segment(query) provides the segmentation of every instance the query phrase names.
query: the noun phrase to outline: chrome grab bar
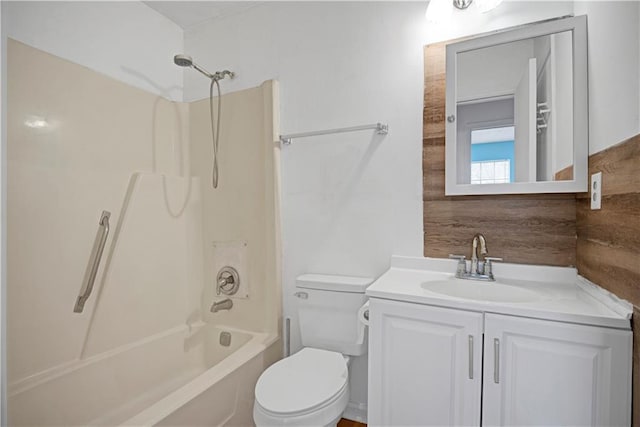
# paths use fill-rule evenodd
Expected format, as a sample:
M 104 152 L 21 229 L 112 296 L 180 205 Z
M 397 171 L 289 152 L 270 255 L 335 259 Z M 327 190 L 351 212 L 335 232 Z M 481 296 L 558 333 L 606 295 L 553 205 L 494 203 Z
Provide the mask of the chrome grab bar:
M 103 211 L 99 221 L 99 228 L 97 232 L 93 247 L 81 289 L 74 308 L 74 313 L 80 313 L 84 310 L 84 305 L 88 299 L 92 291 L 102 256 L 109 232 L 109 219 L 111 214 L 107 211 Z

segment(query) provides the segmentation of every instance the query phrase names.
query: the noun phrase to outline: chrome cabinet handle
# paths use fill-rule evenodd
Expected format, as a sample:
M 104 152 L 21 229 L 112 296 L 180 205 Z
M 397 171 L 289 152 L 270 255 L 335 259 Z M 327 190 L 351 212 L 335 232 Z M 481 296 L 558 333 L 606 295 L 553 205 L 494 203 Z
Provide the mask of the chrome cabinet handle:
M 110 229 L 109 220 L 111 214 L 107 211 L 103 211 L 99 221 L 99 229 L 98 229 L 89 261 L 82 286 L 74 308 L 74 313 L 82 313 L 85 304 L 91 294 L 104 249 Z
M 469 371 L 468 376 L 469 374 L 469 379 L 473 379 L 473 365 L 474 359 L 473 348 L 474 344 L 472 335 L 468 335 L 469 355 L 469 365 L 468 367 Z
M 494 338 L 494 383 L 498 384 L 500 380 L 499 364 L 500 358 L 500 342 L 498 338 Z

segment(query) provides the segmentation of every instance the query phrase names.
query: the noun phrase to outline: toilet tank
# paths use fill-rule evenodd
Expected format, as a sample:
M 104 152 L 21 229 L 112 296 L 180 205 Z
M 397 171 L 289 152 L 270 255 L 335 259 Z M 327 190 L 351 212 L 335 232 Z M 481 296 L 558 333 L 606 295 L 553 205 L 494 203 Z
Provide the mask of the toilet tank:
M 372 278 L 313 274 L 305 274 L 298 277 L 296 281 L 299 324 L 303 346 L 335 351 L 347 355 L 358 356 L 366 353 L 367 347 L 367 334 L 363 324 L 358 319 L 358 310 L 366 301 L 365 290 L 373 282 Z

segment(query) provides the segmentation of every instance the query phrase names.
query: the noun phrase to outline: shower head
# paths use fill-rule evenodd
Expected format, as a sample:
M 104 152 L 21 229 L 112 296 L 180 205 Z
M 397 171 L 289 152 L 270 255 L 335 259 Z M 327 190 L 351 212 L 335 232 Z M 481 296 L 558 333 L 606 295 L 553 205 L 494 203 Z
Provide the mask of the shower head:
M 178 54 L 174 56 L 174 63 L 181 67 L 189 67 L 193 68 L 209 78 L 217 81 L 223 79 L 227 76 L 232 78 L 236 75 L 233 72 L 226 70 L 219 72 L 214 73 L 210 73 L 195 63 L 194 62 L 191 56 L 183 54 Z
M 174 56 L 174 63 L 181 67 L 189 67 L 193 68 L 201 73 L 212 80 L 215 76 L 194 63 L 192 57 L 188 55 L 182 54 L 178 54 Z
M 190 67 L 193 65 L 193 61 L 191 57 L 191 56 L 186 55 L 182 54 L 178 54 L 174 56 L 174 63 L 179 66 L 184 67 Z

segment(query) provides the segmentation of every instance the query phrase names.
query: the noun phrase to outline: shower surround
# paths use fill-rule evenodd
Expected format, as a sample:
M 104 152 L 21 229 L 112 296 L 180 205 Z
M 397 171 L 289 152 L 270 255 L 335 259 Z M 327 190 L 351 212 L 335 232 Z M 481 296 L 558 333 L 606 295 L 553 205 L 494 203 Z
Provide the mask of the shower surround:
M 117 424 L 139 414 L 139 422 L 155 424 L 181 417 L 211 423 L 250 417 L 252 399 L 237 399 L 222 411 L 204 411 L 195 397 L 222 381 L 239 396 L 250 393 L 261 370 L 279 357 L 280 297 L 277 150 L 272 142 L 276 139 L 277 83 L 269 81 L 256 88 L 225 95 L 220 142 L 220 188 L 211 189 L 211 144 L 207 100 L 179 104 L 137 89 L 80 66 L 9 39 L 8 48 L 8 249 L 7 307 L 8 411 L 10 424 Z M 208 311 L 215 296 L 216 255 L 212 242 L 246 242 L 245 262 L 248 297 L 235 300 L 233 310 L 213 314 Z M 111 230 L 92 294 L 81 315 L 73 311 L 102 210 L 111 211 Z M 231 332 L 231 348 L 218 345 L 221 331 Z M 64 404 L 63 396 L 77 396 Z M 191 415 L 186 410 L 202 409 Z

